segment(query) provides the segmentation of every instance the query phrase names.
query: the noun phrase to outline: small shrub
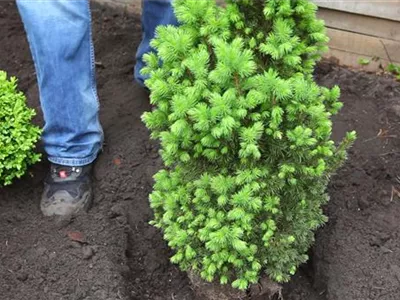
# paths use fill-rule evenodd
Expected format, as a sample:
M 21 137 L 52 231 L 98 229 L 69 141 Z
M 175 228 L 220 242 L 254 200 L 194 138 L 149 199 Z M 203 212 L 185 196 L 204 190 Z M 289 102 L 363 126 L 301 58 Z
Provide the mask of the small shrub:
M 25 174 L 28 166 L 40 160 L 40 155 L 33 152 L 35 145 L 39 138 L 41 132 L 39 128 L 31 124 L 32 118 L 35 114 L 34 110 L 27 108 L 25 96 L 17 90 L 17 81 L 15 77 L 11 77 L 8 81 L 6 72 L 0 71 L 0 185 L 7 185 L 12 183 L 13 179 L 18 178 Z
M 391 63 L 387 65 L 387 71 L 395 76 L 397 80 L 400 80 L 400 65 L 395 64 Z
M 359 58 L 358 60 L 358 64 L 362 66 L 366 66 L 370 64 L 370 60 L 366 58 Z
M 325 34 L 324 23 L 315 17 L 316 5 L 304 0 L 254 1 L 246 0 L 228 1 L 225 8 L 218 7 L 212 0 L 175 0 L 174 5 L 181 27 L 159 27 L 152 45 L 158 52 L 146 56 L 147 67 L 143 71 L 151 77 L 146 83 L 151 91 L 151 100 L 156 110 L 143 114 L 143 120 L 152 132 L 152 137 L 161 141 L 161 154 L 166 167 L 155 176 L 156 183 L 150 201 L 155 214 L 153 224 L 162 229 L 170 247 L 177 251 L 171 260 L 185 270 L 193 270 L 210 282 L 218 278 L 222 284 L 231 283 L 234 288 L 246 289 L 250 283 L 257 282 L 262 272 L 266 272 L 273 280 L 280 282 L 287 281 L 296 271 L 299 265 L 307 260 L 307 251 L 314 240 L 314 231 L 327 220 L 320 207 L 328 201 L 326 189 L 330 176 L 345 159 L 347 149 L 355 139 L 355 132 L 349 133 L 337 147 L 331 139 L 332 123 L 330 119 L 343 106 L 338 100 L 340 93 L 338 86 L 331 89 L 320 87 L 313 81 L 312 72 L 328 40 Z

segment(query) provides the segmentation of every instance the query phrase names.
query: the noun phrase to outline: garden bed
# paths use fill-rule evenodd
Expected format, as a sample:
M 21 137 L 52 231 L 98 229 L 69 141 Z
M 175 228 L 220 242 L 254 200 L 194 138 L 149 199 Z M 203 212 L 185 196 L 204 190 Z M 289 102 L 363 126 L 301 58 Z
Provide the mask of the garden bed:
M 27 177 L 0 191 L 0 296 L 7 300 L 44 299 L 81 300 L 148 299 L 195 299 L 186 275 L 169 262 L 170 253 L 158 230 L 147 224 L 152 217 L 147 198 L 152 186 L 152 176 L 161 166 L 156 143 L 150 142 L 148 133 L 139 116 L 150 107 L 147 94 L 131 81 L 135 50 L 141 38 L 140 15 L 128 15 L 124 12 L 95 6 L 93 12 L 99 93 L 102 107 L 101 116 L 106 135 L 106 146 L 95 167 L 95 205 L 88 215 L 82 214 L 70 219 L 46 219 L 41 216 L 39 206 L 42 181 L 48 166 L 46 162 L 36 165 Z M 323 62 L 315 73 L 319 83 L 326 86 L 340 84 L 345 107 L 335 121 L 334 138 L 339 140 L 347 130 L 357 129 L 359 138 L 350 152 L 349 161 L 334 178 L 330 187 L 331 201 L 325 210 L 330 219 L 328 224 L 317 233 L 316 245 L 310 252 L 311 259 L 284 289 L 284 298 L 288 300 L 337 300 L 400 299 L 400 201 L 393 189 L 400 188 L 397 176 L 400 172 L 400 85 L 391 78 L 356 72 Z M 34 70 L 24 32 L 13 1 L 0 2 L 0 68 L 20 78 L 20 87 L 27 95 L 30 106 L 40 111 Z M 84 240 L 77 243 L 75 233 L 79 232 Z M 35 121 L 42 124 L 41 114 Z

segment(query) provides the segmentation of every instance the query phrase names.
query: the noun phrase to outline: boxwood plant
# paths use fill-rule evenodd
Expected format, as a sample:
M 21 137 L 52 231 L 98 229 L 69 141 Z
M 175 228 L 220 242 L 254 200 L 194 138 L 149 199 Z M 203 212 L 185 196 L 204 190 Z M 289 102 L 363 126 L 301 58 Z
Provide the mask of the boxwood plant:
M 17 90 L 17 81 L 15 77 L 7 78 L 7 74 L 3 71 L 0 71 L 0 186 L 11 184 L 15 178 L 19 178 L 26 173 L 27 167 L 40 159 L 40 155 L 34 152 L 35 145 L 39 138 L 41 130 L 30 122 L 35 114 L 34 110 L 27 107 L 26 103 L 26 99 L 23 93 Z

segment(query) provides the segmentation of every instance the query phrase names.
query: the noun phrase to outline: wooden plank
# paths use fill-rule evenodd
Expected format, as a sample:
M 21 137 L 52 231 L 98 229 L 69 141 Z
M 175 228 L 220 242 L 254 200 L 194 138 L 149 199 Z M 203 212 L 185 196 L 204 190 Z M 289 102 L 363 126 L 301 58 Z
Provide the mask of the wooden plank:
M 387 67 L 390 62 L 388 60 L 382 59 L 377 60 L 373 60 L 373 57 L 369 56 L 363 56 L 345 51 L 333 49 L 330 49 L 330 51 L 324 55 L 324 57 L 330 59 L 334 58 L 333 61 L 338 64 L 341 65 L 372 72 L 375 72 Z M 360 57 L 371 60 L 368 65 L 363 66 L 358 63 Z
M 400 64 L 400 42 L 386 39 L 373 37 L 339 30 L 335 29 L 328 28 L 327 32 L 331 40 L 329 45 L 332 49 L 345 51 L 356 54 L 360 56 L 378 57 L 386 60 L 395 62 Z
M 400 21 L 400 0 L 346 0 L 336 1 L 318 0 L 314 0 L 315 3 L 321 7 L 326 8 L 349 12 L 364 15 L 371 16 L 398 21 Z
M 346 12 L 323 8 L 320 8 L 318 12 L 318 17 L 322 19 L 326 22 L 327 27 L 366 35 L 393 40 L 400 41 L 400 22 L 373 17 L 360 15 Z

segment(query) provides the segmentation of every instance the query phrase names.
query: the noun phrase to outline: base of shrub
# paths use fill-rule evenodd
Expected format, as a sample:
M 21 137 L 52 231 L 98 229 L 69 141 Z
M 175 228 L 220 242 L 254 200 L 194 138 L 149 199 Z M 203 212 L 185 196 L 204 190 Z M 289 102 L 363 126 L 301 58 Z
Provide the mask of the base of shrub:
M 205 300 L 241 300 L 245 299 L 260 300 L 283 300 L 281 292 L 282 288 L 278 283 L 274 282 L 267 277 L 263 277 L 260 279 L 258 284 L 254 284 L 249 287 L 248 291 L 243 291 L 233 288 L 230 284 L 222 285 L 218 282 L 209 283 L 204 280 L 194 272 L 189 271 L 188 275 L 196 296 Z

